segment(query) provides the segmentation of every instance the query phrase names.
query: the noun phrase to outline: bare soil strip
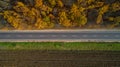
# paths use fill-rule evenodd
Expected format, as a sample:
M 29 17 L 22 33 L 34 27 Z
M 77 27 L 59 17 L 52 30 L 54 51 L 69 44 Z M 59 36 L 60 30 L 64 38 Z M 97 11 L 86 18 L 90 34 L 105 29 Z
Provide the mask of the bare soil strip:
M 120 65 L 120 51 L 74 51 L 76 50 L 72 51 L 73 50 L 69 51 L 67 51 L 63 50 L 65 51 L 59 50 L 61 51 L 55 50 L 40 50 L 42 51 L 38 50 L 16 50 L 18 51 L 10 50 L 0 50 L 0 67 L 119 67 Z

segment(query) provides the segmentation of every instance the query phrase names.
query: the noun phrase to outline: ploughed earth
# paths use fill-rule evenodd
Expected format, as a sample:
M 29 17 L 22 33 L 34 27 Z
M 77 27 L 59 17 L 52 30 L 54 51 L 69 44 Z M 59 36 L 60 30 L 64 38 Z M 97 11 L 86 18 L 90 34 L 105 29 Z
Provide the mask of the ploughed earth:
M 0 67 L 119 67 L 120 65 L 120 51 L 76 51 L 74 50 L 75 51 L 70 50 L 72 51 L 62 50 L 0 50 Z

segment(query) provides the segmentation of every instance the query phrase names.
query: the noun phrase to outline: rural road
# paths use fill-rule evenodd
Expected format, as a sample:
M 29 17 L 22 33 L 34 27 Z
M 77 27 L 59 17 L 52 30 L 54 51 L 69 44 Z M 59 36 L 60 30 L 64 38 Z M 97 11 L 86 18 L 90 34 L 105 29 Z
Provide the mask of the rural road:
M 85 41 L 89 41 L 93 42 L 95 41 L 102 42 L 106 41 L 106 42 L 110 41 L 111 42 L 119 42 L 120 40 L 120 31 L 109 31 L 105 30 L 103 31 L 99 31 L 95 30 L 97 31 L 46 31 L 48 32 L 44 31 L 39 31 L 31 32 L 33 31 L 25 32 L 26 31 L 18 32 L 20 31 L 16 32 L 15 31 L 11 32 L 0 32 L 0 41 L 6 41 L 4 42 L 15 41 L 69 41 L 67 42 L 71 41 L 76 42 Z

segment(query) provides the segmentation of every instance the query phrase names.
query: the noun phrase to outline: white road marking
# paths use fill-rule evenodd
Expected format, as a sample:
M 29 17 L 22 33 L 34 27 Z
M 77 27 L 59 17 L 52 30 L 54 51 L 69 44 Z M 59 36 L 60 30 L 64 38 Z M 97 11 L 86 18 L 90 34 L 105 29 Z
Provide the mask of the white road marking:
M 115 37 L 120 37 L 120 35 L 115 35 Z
M 38 37 L 45 37 L 45 35 L 41 35 Z
M 12 37 L 10 35 L 6 35 L 6 37 Z
M 88 37 L 88 35 L 83 35 L 83 37 Z
M 67 37 L 67 35 L 60 35 L 63 37 Z
M 93 35 L 93 37 L 97 37 L 99 35 Z
M 52 37 L 57 37 L 57 35 L 52 35 Z
M 76 35 L 72 35 L 72 37 L 79 37 Z
M 108 35 L 104 35 L 104 37 L 110 37 Z
M 24 37 L 21 35 L 17 35 L 17 37 Z
M 33 37 L 33 35 L 28 35 L 28 37 Z

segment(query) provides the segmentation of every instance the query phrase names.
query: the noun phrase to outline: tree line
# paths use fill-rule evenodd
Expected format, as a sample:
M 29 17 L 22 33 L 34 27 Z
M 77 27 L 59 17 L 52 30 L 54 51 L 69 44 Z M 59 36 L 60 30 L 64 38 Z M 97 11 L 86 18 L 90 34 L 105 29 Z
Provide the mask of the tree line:
M 17 29 L 27 28 L 31 28 L 32 29 L 33 27 L 37 29 L 44 29 L 53 28 L 57 25 L 60 25 L 62 27 L 69 28 L 80 27 L 78 28 L 86 26 L 88 24 L 92 24 L 93 22 L 97 25 L 110 24 L 115 27 L 120 25 L 120 1 L 118 0 L 75 0 L 75 1 L 70 4 L 72 5 L 66 5 L 66 3 L 62 0 L 31 0 L 27 1 L 21 0 L 16 0 L 13 5 L 12 8 L 13 9 L 6 10 L 0 13 L 7 22 L 8 23 L 14 28 Z M 29 3 L 26 3 L 27 2 Z

